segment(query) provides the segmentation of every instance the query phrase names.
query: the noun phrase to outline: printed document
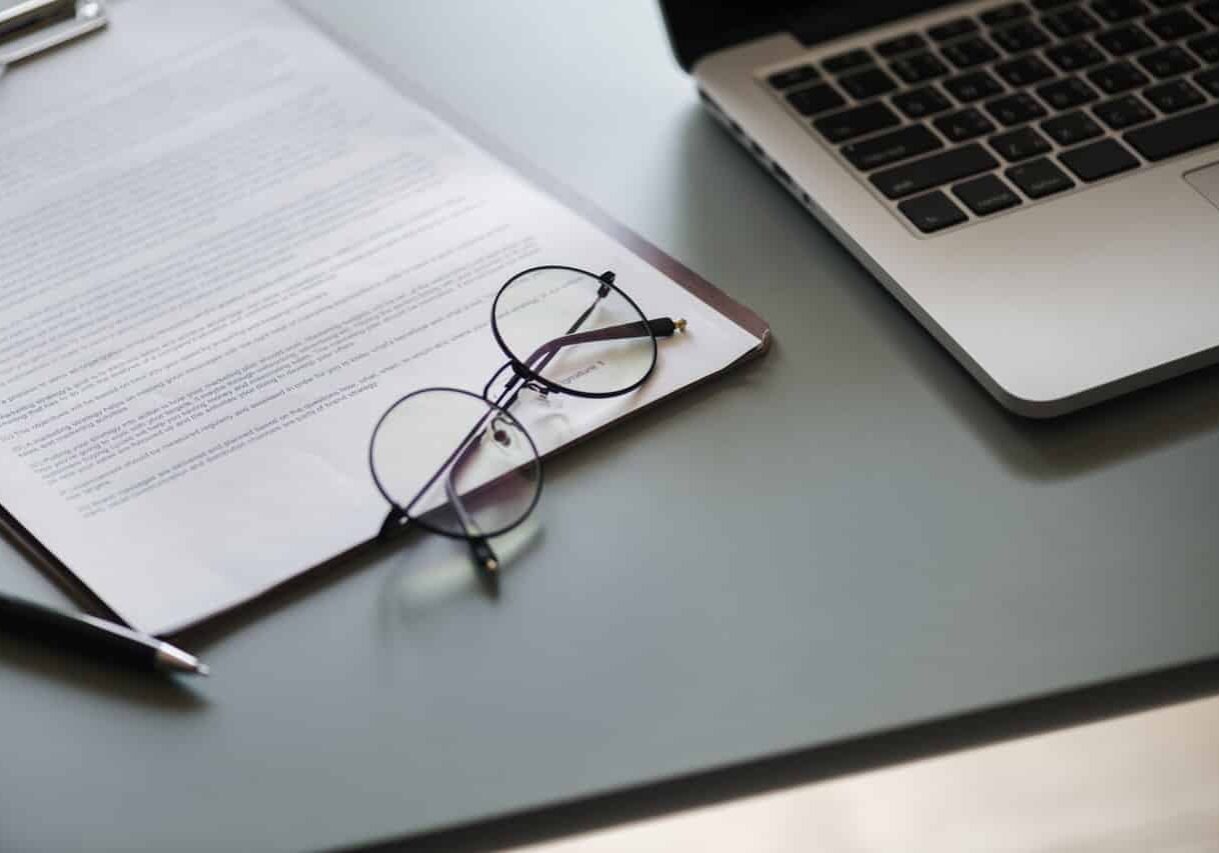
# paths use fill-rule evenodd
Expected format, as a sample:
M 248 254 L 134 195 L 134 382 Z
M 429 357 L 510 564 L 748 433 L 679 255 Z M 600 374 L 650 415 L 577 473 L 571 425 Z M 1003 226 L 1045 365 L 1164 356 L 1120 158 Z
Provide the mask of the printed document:
M 388 508 L 369 477 L 368 440 L 378 417 L 394 400 L 421 387 L 443 385 L 478 391 L 504 359 L 489 328 L 491 298 L 512 273 L 546 263 L 609 271 L 648 315 L 688 319 L 687 333 L 661 343 L 658 368 L 644 388 L 620 400 L 576 400 L 535 439 L 544 453 L 732 363 L 758 346 L 758 340 L 522 178 L 342 51 L 293 10 L 273 2 L 130 0 L 114 5 L 112 27 L 97 36 L 11 71 L 0 86 L 0 469 L 0 503 L 122 618 L 152 633 L 178 629 L 239 603 L 374 536 Z

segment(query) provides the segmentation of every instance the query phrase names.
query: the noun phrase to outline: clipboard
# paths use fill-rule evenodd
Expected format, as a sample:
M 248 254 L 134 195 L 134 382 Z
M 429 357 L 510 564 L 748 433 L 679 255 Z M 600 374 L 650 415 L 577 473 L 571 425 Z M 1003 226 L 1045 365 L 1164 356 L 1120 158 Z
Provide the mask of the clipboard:
M 398 73 L 288 0 L 283 4 L 352 59 L 405 97 L 434 114 L 534 187 L 572 211 L 674 283 L 755 338 L 756 344 L 731 363 L 707 372 L 687 384 L 583 433 L 546 454 L 563 452 L 672 397 L 684 393 L 767 352 L 772 340 L 769 324 L 757 314 L 589 203 L 535 164 L 426 91 L 424 87 Z M 57 552 L 53 543 L 43 541 L 17 505 L 0 506 L 0 539 L 17 548 L 67 593 L 89 611 L 124 624 L 130 624 L 118 602 L 114 602 L 73 569 L 71 560 Z M 0 49 L 13 44 L 10 54 L 0 52 L 0 58 L 17 55 L 17 43 L 24 45 L 20 58 L 27 58 L 106 26 L 106 11 L 99 0 L 77 0 L 71 4 L 42 0 L 21 4 L 30 15 L 35 4 L 43 11 L 36 23 L 27 17 L 25 30 L 8 42 L 0 43 Z M 160 635 L 174 635 L 275 594 L 298 579 L 324 571 L 377 541 L 371 528 L 367 541 L 349 541 L 344 549 L 310 565 L 302 565 L 291 575 L 229 603 L 158 626 L 140 625 Z M 11 0 L 0 0 L 0 13 L 15 5 Z
M 0 77 L 8 66 L 48 51 L 63 44 L 99 30 L 107 26 L 109 18 L 104 0 L 0 0 Z
M 0 0 L 0 79 L 9 66 L 35 57 L 74 40 L 103 29 L 109 24 L 109 14 L 104 0 Z M 0 541 L 12 545 L 90 613 L 119 621 L 116 614 L 4 508 L 0 506 Z

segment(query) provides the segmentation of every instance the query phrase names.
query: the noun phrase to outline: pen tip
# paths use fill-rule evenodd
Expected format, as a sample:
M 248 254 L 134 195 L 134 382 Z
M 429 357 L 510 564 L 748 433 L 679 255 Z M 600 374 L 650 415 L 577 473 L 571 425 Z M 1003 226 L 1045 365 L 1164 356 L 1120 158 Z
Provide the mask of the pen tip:
M 194 656 L 163 641 L 159 645 L 156 654 L 156 662 L 158 666 L 166 670 L 191 675 L 207 676 L 211 673 L 209 667 L 201 662 Z

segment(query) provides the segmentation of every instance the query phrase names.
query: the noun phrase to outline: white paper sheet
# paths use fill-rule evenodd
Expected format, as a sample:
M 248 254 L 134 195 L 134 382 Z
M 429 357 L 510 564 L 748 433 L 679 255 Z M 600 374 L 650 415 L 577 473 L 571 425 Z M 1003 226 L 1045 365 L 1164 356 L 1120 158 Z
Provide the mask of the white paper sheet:
M 512 272 L 547 262 L 610 270 L 649 316 L 686 317 L 689 333 L 662 344 L 658 369 L 643 390 L 623 400 L 574 402 L 534 436 L 544 453 L 735 361 L 759 342 L 580 218 L 555 203 L 349 57 L 292 11 L 273 2 L 130 1 L 115 6 L 111 30 L 49 58 L 12 70 L 0 90 L 0 503 L 96 593 L 131 624 L 156 633 L 180 628 L 240 602 L 372 537 L 387 508 L 367 473 L 367 441 L 377 417 L 394 399 L 421 386 L 450 385 L 478 391 L 503 359 L 488 328 L 490 299 Z

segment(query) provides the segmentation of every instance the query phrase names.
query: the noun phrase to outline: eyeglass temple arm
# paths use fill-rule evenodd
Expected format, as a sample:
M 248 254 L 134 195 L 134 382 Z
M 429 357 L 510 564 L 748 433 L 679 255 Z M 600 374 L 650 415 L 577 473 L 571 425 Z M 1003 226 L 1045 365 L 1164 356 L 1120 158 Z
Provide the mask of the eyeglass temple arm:
M 524 363 L 525 367 L 537 373 L 551 360 L 563 346 L 574 343 L 641 337 L 648 335 L 668 337 L 673 334 L 675 329 L 685 329 L 685 320 L 673 321 L 667 318 L 624 324 L 583 334 L 592 336 L 574 341 L 573 336 L 593 312 L 601 301 L 611 293 L 617 275 L 611 269 L 598 276 L 601 283 L 594 299 L 569 328 L 565 336 L 552 340 L 535 351 Z M 545 358 L 539 365 L 534 363 L 540 358 Z M 651 324 L 660 324 L 653 329 Z M 666 323 L 673 325 L 666 329 Z M 517 398 L 513 394 L 512 403 Z
M 480 578 L 491 595 L 497 598 L 499 591 L 499 559 L 473 517 L 469 513 L 461 496 L 457 491 L 454 476 L 457 469 L 467 461 L 479 443 L 476 439 L 467 443 L 449 469 L 445 477 L 445 490 L 448 498 L 466 532 L 472 558 L 476 566 Z
M 577 332 L 552 339 L 534 351 L 524 363 L 525 367 L 536 373 L 542 369 L 562 348 L 579 344 L 648 337 L 667 338 L 685 329 L 687 324 L 684 319 L 674 320 L 668 317 L 644 320 L 582 332 Z

